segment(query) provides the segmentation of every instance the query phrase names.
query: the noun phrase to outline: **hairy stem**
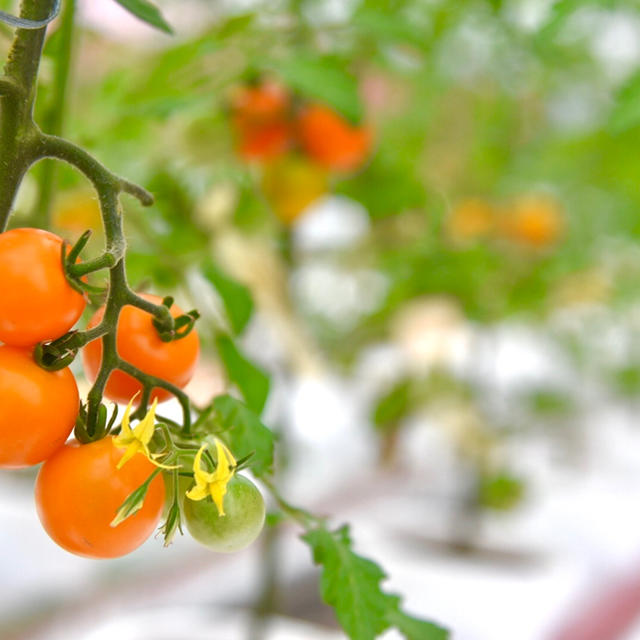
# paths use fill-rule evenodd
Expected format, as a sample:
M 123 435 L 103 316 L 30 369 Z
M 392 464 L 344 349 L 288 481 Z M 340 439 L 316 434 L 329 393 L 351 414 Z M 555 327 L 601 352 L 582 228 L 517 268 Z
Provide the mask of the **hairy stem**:
M 56 58 L 51 100 L 48 108 L 43 117 L 42 128 L 46 133 L 58 136 L 62 134 L 66 112 L 66 108 L 74 35 L 74 22 L 76 6 L 76 0 L 66 0 L 60 19 L 59 34 L 61 45 Z M 38 182 L 38 196 L 31 215 L 30 224 L 36 227 L 45 228 L 49 227 L 52 201 L 55 184 L 57 165 L 51 161 L 46 161 L 41 164 L 37 178 Z

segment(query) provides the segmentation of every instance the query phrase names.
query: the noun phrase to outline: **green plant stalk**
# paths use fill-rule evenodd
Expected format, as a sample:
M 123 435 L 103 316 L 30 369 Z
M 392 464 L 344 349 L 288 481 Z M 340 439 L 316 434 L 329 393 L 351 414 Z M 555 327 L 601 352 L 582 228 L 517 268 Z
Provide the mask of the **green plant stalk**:
M 92 329 L 63 336 L 51 345 L 75 351 L 93 339 L 102 339 L 103 354 L 101 366 L 93 386 L 87 396 L 87 429 L 90 434 L 94 431 L 105 387 L 111 373 L 118 368 L 139 380 L 145 390 L 139 412 L 144 412 L 150 396 L 149 390 L 154 387 L 164 388 L 176 396 L 183 410 L 182 434 L 186 436 L 190 433 L 191 420 L 189 399 L 180 389 L 166 381 L 146 374 L 119 357 L 116 347 L 116 329 L 121 309 L 126 305 L 136 306 L 153 315 L 162 323 L 172 329 L 173 319 L 169 310 L 164 305 L 154 305 L 133 292 L 127 283 L 124 257 L 126 248 L 119 197 L 122 192 L 135 196 L 146 207 L 153 203 L 153 196 L 141 187 L 115 175 L 83 149 L 60 137 L 43 133 L 33 120 L 33 108 L 36 94 L 37 76 L 47 26 L 39 29 L 17 29 L 0 84 L 0 233 L 5 231 L 20 184 L 29 167 L 42 159 L 51 158 L 67 162 L 86 176 L 92 183 L 98 195 L 105 236 L 105 252 L 91 265 L 109 267 L 109 285 L 103 322 Z M 52 12 L 56 0 L 22 0 L 19 17 L 34 20 L 43 20 Z
M 57 136 L 62 135 L 66 113 L 66 105 L 73 47 L 76 0 L 66 0 L 60 16 L 59 34 L 61 39 L 62 45 L 56 61 L 53 85 L 53 93 L 49 107 L 43 117 L 42 129 L 46 132 Z M 51 207 L 56 178 L 56 164 L 52 161 L 44 161 L 39 168 L 38 179 L 38 196 L 30 218 L 30 224 L 35 227 L 46 228 L 50 226 Z

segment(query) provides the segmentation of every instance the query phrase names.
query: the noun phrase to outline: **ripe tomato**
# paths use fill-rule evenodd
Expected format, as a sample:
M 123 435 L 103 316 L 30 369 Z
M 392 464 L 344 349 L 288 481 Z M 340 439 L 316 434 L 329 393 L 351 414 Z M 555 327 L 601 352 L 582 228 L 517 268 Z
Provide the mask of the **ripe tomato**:
M 266 165 L 262 175 L 262 189 L 277 216 L 285 223 L 291 223 L 312 203 L 328 191 L 328 178 L 326 170 L 302 157 L 288 156 L 277 160 Z
M 161 378 L 181 388 L 189 382 L 195 370 L 199 352 L 199 339 L 195 328 L 186 337 L 170 342 L 162 342 L 152 322 L 152 315 L 138 308 L 131 306 L 124 306 L 121 312 L 117 327 L 117 350 L 121 357 L 145 373 Z M 141 383 L 124 372 L 116 370 L 110 376 L 105 389 L 105 395 L 116 402 L 127 403 L 142 387 Z M 96 340 L 83 347 L 83 361 L 86 374 L 91 381 L 95 380 L 102 360 L 102 340 Z M 163 389 L 156 388 L 151 396 L 161 402 L 171 397 L 170 393 Z M 89 328 L 95 326 L 101 321 L 104 314 L 104 307 L 100 307 L 96 312 L 88 324 Z M 160 297 L 143 293 L 144 298 L 159 305 L 163 301 Z M 171 308 L 172 315 L 176 317 L 184 313 L 175 303 Z
M 261 493 L 252 482 L 237 474 L 227 485 L 227 492 L 224 498 L 225 516 L 220 516 L 216 506 L 210 498 L 198 501 L 185 497 L 183 504 L 183 514 L 188 530 L 195 540 L 217 552 L 228 553 L 238 551 L 248 546 L 257 538 L 263 527 L 265 516 L 265 505 Z
M 457 241 L 466 241 L 476 239 L 480 237 L 487 236 L 493 229 L 496 217 L 493 208 L 491 204 L 481 199 L 469 198 L 459 203 L 451 212 L 447 219 L 446 224 L 447 231 L 450 237 Z
M 535 248 L 542 248 L 547 247 L 557 242 L 563 232 L 564 222 L 561 210 L 557 202 L 549 196 L 523 196 L 515 201 L 511 209 L 506 213 L 503 223 L 503 231 L 508 238 L 516 242 Z
M 38 464 L 50 456 L 65 443 L 73 427 L 79 410 L 79 397 L 75 379 L 70 370 L 66 368 L 55 372 L 46 371 L 36 364 L 29 350 L 7 346 L 0 346 L 0 467 L 17 468 Z
M 19 228 L 0 234 L 0 333 L 0 341 L 13 346 L 31 346 L 43 341 L 53 340 L 63 335 L 77 322 L 85 307 L 85 298 L 69 284 L 65 277 L 61 262 L 62 239 L 54 234 L 39 229 Z
M 120 469 L 115 468 L 124 452 L 113 445 L 113 439 L 108 437 L 84 446 L 73 440 L 66 444 L 44 463 L 37 477 L 35 491 L 37 511 L 43 526 L 51 538 L 64 549 L 81 556 L 96 558 L 110 558 L 122 556 L 134 550 L 148 539 L 158 524 L 164 504 L 165 490 L 162 474 L 158 474 L 152 481 L 141 509 L 115 527 L 109 526 L 127 497 L 145 481 L 156 468 L 143 455 L 137 454 Z
M 266 82 L 255 86 L 238 87 L 231 99 L 232 123 L 236 133 L 238 153 L 246 160 L 257 160 L 275 157 L 289 148 L 292 135 L 288 117 L 290 102 L 288 93 L 278 84 Z
M 302 147 L 311 158 L 328 168 L 339 171 L 351 171 L 359 167 L 363 164 L 371 150 L 373 138 L 371 129 L 367 126 L 353 126 L 339 114 L 328 107 L 318 104 L 314 104 L 305 108 L 298 117 L 298 133 Z

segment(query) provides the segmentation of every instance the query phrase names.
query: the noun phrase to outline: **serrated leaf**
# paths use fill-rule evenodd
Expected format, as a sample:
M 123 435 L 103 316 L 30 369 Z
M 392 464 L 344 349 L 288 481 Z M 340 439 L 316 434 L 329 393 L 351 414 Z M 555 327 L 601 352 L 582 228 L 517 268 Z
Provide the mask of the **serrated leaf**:
M 114 0 L 120 5 L 128 11 L 144 22 L 168 34 L 172 34 L 173 30 L 163 17 L 159 9 L 153 4 L 145 0 Z
M 237 385 L 248 406 L 259 415 L 262 411 L 268 396 L 270 383 L 269 377 L 259 368 L 244 356 L 234 343 L 228 336 L 221 334 L 215 339 L 218 353 L 227 373 L 229 380 Z
M 202 274 L 215 288 L 221 298 L 233 331 L 237 334 L 242 332 L 251 318 L 254 307 L 252 298 L 248 288 L 238 282 L 229 276 L 210 260 L 204 263 L 201 270 Z
M 322 566 L 321 594 L 325 602 L 334 608 L 337 618 L 351 640 L 373 640 L 391 626 L 395 626 L 409 640 L 447 640 L 448 632 L 433 623 L 416 618 L 400 611 L 401 599 L 396 595 L 385 593 L 379 584 L 387 577 L 384 571 L 373 561 L 354 553 L 348 527 L 344 526 L 334 531 L 321 527 L 309 531 L 301 537 L 311 548 L 314 562 Z
M 253 452 L 254 454 L 249 462 L 249 467 L 258 477 L 270 471 L 273 461 L 274 434 L 266 427 L 252 410 L 239 400 L 228 395 L 223 395 L 215 398 L 212 406 L 220 426 L 224 431 L 223 436 L 232 452 L 239 459 Z
M 362 104 L 359 97 L 356 78 L 346 71 L 343 63 L 331 58 L 318 58 L 302 54 L 297 54 L 272 65 L 288 86 L 298 91 L 306 97 L 318 100 L 327 104 L 335 109 L 352 122 L 357 124 L 362 119 L 363 113 Z
M 400 610 L 393 610 L 388 614 L 387 619 L 391 625 L 396 628 L 409 640 L 446 640 L 449 636 L 448 631 L 434 623 L 416 618 L 407 614 Z
M 322 565 L 321 594 L 324 601 L 334 608 L 337 618 L 351 640 L 373 640 L 390 626 L 387 616 L 388 611 L 394 609 L 395 597 L 384 593 L 380 587 L 380 582 L 387 577 L 377 564 L 354 553 L 351 549 L 351 541 L 348 527 L 344 526 L 334 532 L 320 527 L 309 532 L 301 537 L 312 548 L 314 563 Z

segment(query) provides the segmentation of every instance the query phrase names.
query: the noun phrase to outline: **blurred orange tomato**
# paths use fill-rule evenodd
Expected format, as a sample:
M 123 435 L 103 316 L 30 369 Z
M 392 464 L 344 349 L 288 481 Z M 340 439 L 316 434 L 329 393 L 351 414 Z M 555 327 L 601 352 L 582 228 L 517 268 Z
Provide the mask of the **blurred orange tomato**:
M 65 231 L 67 236 L 78 237 L 88 229 L 99 233 L 102 229 L 102 221 L 99 203 L 96 197 L 92 193 L 82 190 L 62 194 L 57 200 L 52 212 L 52 224 L 54 228 Z
M 560 207 L 556 200 L 548 196 L 538 195 L 529 195 L 518 198 L 507 211 L 503 217 L 501 227 L 502 233 L 512 241 L 535 248 L 543 248 L 551 245 L 558 241 L 564 229 L 564 218 Z
M 304 108 L 299 115 L 297 123 L 297 131 L 300 143 L 307 154 L 314 160 L 328 169 L 340 171 L 352 171 L 363 165 L 371 151 L 373 140 L 373 134 L 371 129 L 368 125 L 354 126 L 334 110 L 320 104 L 313 104 Z
M 291 128 L 289 122 L 290 96 L 284 88 L 272 82 L 265 82 L 259 85 L 238 87 L 231 97 L 232 122 L 236 135 L 237 150 L 240 156 L 246 160 L 259 160 L 272 158 L 282 153 L 291 145 Z
M 271 162 L 264 167 L 262 178 L 262 189 L 277 216 L 284 222 L 289 224 L 295 221 L 304 210 L 316 200 L 325 194 L 328 189 L 328 178 L 327 171 L 323 168 L 301 156 L 290 155 Z
M 493 231 L 495 223 L 495 212 L 493 206 L 486 201 L 478 198 L 470 198 L 462 201 L 455 207 L 451 211 L 446 221 L 446 229 L 448 236 L 457 241 L 467 241 L 487 236 Z

